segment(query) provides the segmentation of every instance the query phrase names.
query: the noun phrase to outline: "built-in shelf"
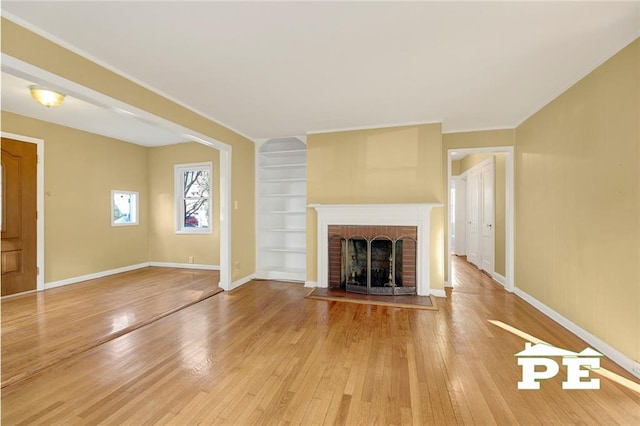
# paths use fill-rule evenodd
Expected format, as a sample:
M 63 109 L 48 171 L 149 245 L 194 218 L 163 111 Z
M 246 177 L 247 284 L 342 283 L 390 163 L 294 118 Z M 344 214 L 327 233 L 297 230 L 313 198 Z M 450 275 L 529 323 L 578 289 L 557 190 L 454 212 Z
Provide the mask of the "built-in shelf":
M 295 280 L 304 281 L 306 277 L 306 145 L 298 138 L 270 139 L 257 147 L 257 210 L 258 214 L 257 273 L 258 278 Z
M 261 196 L 266 197 L 286 198 L 291 198 L 306 197 L 306 194 L 264 194 Z
M 279 164 L 261 165 L 260 168 L 264 170 L 265 169 L 280 169 L 301 168 L 306 168 L 306 163 L 293 163 L 289 164 Z
M 291 253 L 306 253 L 306 247 L 262 247 L 262 250 L 274 252 Z
M 306 149 L 291 149 L 289 150 L 267 151 L 260 152 L 259 155 L 267 157 L 276 156 L 276 157 L 293 156 L 305 155 L 306 157 Z
M 261 183 L 282 182 L 306 182 L 306 178 L 275 178 L 271 179 L 267 178 L 268 179 L 263 179 L 260 181 Z
M 307 212 L 304 210 L 273 210 L 268 212 L 264 211 L 260 213 L 263 214 L 296 214 L 294 215 L 300 214 L 304 214 Z
M 268 232 L 278 232 L 297 233 L 306 233 L 306 228 L 264 228 L 261 230 Z

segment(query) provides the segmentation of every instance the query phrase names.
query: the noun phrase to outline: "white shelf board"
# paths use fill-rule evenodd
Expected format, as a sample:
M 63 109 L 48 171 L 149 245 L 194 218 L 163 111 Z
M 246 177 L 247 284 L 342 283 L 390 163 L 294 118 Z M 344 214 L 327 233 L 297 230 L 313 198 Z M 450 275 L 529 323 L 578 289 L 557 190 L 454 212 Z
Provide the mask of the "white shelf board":
M 306 167 L 306 163 L 291 163 L 287 164 L 263 165 L 257 166 L 261 169 L 283 169 L 300 168 L 304 168 Z
M 307 252 L 305 247 L 263 247 L 259 250 L 274 252 L 293 253 L 299 253 L 303 254 Z
M 291 150 L 269 151 L 265 151 L 259 152 L 260 155 L 265 156 L 284 156 L 293 155 L 306 154 L 306 149 L 289 149 Z
M 280 178 L 264 179 L 260 179 L 261 184 L 262 183 L 281 182 L 306 182 L 306 178 L 302 177 L 304 178 Z
M 277 232 L 296 233 L 306 233 L 306 228 L 263 228 L 262 231 L 271 232 Z
M 271 266 L 267 266 L 259 268 L 259 270 L 264 271 L 284 272 L 287 273 L 305 273 L 305 268 L 296 268 L 286 267 L 275 265 L 269 265 Z
M 261 211 L 260 213 L 261 215 L 276 214 L 306 214 L 306 210 L 274 210 L 272 211 Z
M 306 194 L 262 194 L 261 197 L 269 197 L 288 198 L 301 198 L 306 197 Z

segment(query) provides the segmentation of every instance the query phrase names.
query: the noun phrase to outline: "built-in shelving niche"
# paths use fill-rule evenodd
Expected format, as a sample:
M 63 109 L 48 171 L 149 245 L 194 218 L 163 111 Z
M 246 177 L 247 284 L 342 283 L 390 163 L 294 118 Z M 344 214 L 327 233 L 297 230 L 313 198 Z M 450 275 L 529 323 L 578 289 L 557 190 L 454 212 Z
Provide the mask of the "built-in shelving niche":
M 261 278 L 305 281 L 306 275 L 306 144 L 297 138 L 270 139 L 257 147 L 257 223 L 258 229 L 257 276 Z

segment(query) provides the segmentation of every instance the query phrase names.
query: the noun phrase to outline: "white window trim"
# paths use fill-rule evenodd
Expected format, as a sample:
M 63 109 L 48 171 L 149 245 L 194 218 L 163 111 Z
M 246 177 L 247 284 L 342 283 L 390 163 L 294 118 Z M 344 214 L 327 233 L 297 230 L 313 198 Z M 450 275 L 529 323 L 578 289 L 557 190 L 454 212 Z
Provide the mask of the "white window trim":
M 135 226 L 139 225 L 139 193 L 135 191 L 119 190 L 111 190 L 111 209 L 110 213 L 111 221 L 111 226 L 115 227 L 128 226 Z M 113 216 L 114 208 L 115 206 L 114 197 L 116 193 L 120 194 L 124 194 L 135 195 L 135 202 L 133 206 L 131 206 L 132 211 L 131 215 L 135 217 L 135 221 L 131 222 L 121 223 L 115 223 Z
M 197 163 L 174 164 L 174 200 L 175 234 L 212 234 L 213 230 L 213 208 L 212 203 L 214 191 L 213 162 L 201 162 Z M 182 219 L 184 216 L 182 198 L 183 200 L 182 175 L 183 171 L 188 170 L 197 170 L 199 169 L 209 171 L 210 182 L 209 207 L 209 228 L 195 228 L 185 227 Z

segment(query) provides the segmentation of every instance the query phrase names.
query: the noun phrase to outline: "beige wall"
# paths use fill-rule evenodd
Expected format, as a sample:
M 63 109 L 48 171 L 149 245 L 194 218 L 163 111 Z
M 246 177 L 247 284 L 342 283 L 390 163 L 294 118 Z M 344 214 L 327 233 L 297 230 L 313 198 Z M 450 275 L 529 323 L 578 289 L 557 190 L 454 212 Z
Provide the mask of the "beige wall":
M 460 175 L 461 171 L 461 160 L 452 160 L 451 163 L 451 174 L 452 176 L 456 176 Z
M 141 263 L 148 261 L 148 216 L 147 165 L 146 148 L 109 138 L 2 111 L 2 131 L 44 140 L 45 190 L 44 206 L 45 222 L 45 283 Z M 112 189 L 139 191 L 139 226 L 111 227 L 111 193 Z
M 640 360 L 640 261 L 640 188 L 639 129 L 640 89 L 640 39 L 631 44 L 527 120 L 517 130 L 516 171 L 516 283 L 518 287 L 631 358 Z
M 149 217 L 149 261 L 161 262 L 187 263 L 191 255 L 195 264 L 219 265 L 220 252 L 219 231 L 220 227 L 219 214 L 219 151 L 195 142 L 148 149 L 149 209 L 151 213 Z M 212 183 L 213 193 L 213 234 L 189 235 L 175 233 L 174 188 L 174 165 L 195 162 L 213 162 L 213 179 Z
M 236 267 L 232 269 L 232 280 L 243 278 L 255 272 L 255 151 L 253 142 L 232 131 L 118 75 L 13 23 L 2 17 L 1 28 L 1 48 L 4 53 L 141 109 L 232 146 L 232 188 L 231 201 L 238 201 L 238 209 L 233 209 L 231 214 L 232 262 Z
M 439 124 L 424 125 L 318 134 L 309 135 L 307 139 L 307 197 L 309 203 L 401 203 L 442 202 L 442 150 L 441 128 Z M 431 288 L 442 288 L 442 242 L 444 238 L 442 208 L 435 208 L 432 212 L 432 247 L 438 250 L 432 258 L 432 269 Z M 307 280 L 317 281 L 316 213 L 314 209 L 307 209 Z
M 507 154 L 503 153 L 495 153 L 495 235 L 494 258 L 494 266 L 495 272 L 505 277 L 506 275 L 506 168 Z
M 490 158 L 494 154 L 488 153 L 477 153 L 473 154 L 466 155 L 466 156 L 460 160 L 460 173 L 463 173 L 473 167 Z
M 502 129 L 500 130 L 472 131 L 468 132 L 448 133 L 443 134 L 443 155 L 446 161 L 447 150 L 452 149 L 473 148 L 500 147 L 515 146 L 515 129 Z

